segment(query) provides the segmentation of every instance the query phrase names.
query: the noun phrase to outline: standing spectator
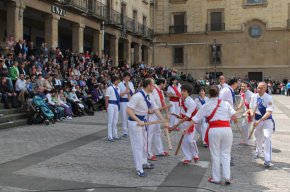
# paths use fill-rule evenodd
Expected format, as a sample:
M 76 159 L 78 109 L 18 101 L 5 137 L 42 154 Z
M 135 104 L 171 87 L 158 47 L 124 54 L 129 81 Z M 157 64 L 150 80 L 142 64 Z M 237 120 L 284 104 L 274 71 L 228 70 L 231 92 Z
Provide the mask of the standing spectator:
M 286 83 L 287 96 L 290 96 L 290 81 L 289 79 L 287 85 Z
M 12 68 L 13 62 L 13 54 L 12 53 L 8 53 L 7 56 L 6 60 L 5 61 L 6 68 L 9 69 L 11 66 Z
M 14 47 L 14 51 L 15 55 L 18 55 L 20 53 L 24 54 L 25 52 L 24 48 L 23 41 L 21 38 L 15 45 Z
M 6 43 L 6 48 L 7 48 L 9 52 L 13 52 L 14 50 L 15 43 L 13 35 L 10 35 L 7 40 Z

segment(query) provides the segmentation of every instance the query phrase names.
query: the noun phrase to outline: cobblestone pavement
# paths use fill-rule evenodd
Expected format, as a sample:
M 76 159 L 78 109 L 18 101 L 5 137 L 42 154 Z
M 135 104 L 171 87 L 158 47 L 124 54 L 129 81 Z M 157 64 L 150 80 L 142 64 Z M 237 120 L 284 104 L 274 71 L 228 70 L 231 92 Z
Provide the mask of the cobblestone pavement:
M 208 149 L 200 147 L 200 154 L 201 160 L 198 164 L 182 165 L 182 152 L 175 158 L 174 151 L 170 151 L 171 157 L 160 158 L 155 162 L 156 168 L 147 172 L 149 177 L 143 178 L 137 177 L 135 173 L 130 143 L 128 138 L 112 143 L 106 141 L 106 114 L 100 111 L 93 116 L 87 116 L 64 121 L 50 126 L 41 125 L 25 126 L 12 129 L 0 130 L 0 192 L 41 191 L 48 191 L 54 189 L 60 191 L 132 191 L 191 191 L 264 191 L 290 191 L 290 159 L 290 150 L 288 149 L 290 132 L 289 128 L 290 118 L 290 97 L 275 95 L 275 109 L 276 131 L 273 135 L 273 167 L 267 170 L 262 167 L 263 161 L 253 159 L 253 146 L 239 146 L 240 136 L 238 132 L 234 127 L 234 141 L 232 154 L 237 165 L 231 168 L 233 182 L 231 186 L 216 185 L 208 183 L 207 179 L 210 175 L 210 159 Z M 180 132 L 175 132 L 171 136 L 175 148 L 180 137 Z

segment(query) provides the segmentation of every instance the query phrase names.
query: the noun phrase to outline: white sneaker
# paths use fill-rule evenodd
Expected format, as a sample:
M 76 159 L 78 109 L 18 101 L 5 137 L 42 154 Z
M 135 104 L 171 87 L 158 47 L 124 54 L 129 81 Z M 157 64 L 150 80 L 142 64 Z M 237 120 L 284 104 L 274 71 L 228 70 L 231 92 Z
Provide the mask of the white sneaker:
M 73 117 L 67 116 L 66 119 L 71 120 L 72 118 Z

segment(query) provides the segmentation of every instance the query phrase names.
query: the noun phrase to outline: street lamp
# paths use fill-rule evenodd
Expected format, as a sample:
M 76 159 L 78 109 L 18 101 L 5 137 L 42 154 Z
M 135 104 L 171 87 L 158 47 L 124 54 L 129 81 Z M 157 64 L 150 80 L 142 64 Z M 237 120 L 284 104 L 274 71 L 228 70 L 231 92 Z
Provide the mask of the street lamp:
M 217 48 L 216 39 L 213 40 L 212 51 L 214 62 L 214 66 L 215 64 L 214 69 L 214 74 L 215 82 L 217 77 L 216 74 L 217 76 L 216 72 L 217 58 Z
M 102 38 L 102 51 L 103 53 L 101 54 L 104 54 L 105 50 L 104 51 L 105 47 L 104 48 L 105 40 L 105 22 L 103 21 L 101 26 Z

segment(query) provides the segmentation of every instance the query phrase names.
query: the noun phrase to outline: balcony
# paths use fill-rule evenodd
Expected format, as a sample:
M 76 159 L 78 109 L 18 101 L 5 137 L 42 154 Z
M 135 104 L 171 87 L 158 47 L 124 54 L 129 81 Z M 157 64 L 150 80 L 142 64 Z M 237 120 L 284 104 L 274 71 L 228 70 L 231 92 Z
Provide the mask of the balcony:
M 106 20 L 107 24 L 112 24 L 114 25 L 121 26 L 122 22 L 121 17 L 122 19 L 121 14 L 121 13 L 112 9 L 106 11 L 108 11 L 108 12 Z
M 103 19 L 107 16 L 107 7 L 103 4 L 97 0 L 92 0 L 94 1 L 89 1 L 88 12 L 89 15 Z
M 76 10 L 83 12 L 87 12 L 88 10 L 88 0 L 61 0 L 60 2 Z
M 174 26 L 169 26 L 169 33 L 171 34 L 175 34 L 186 33 L 187 31 L 187 25 L 179 25 L 181 26 L 176 25 Z
M 206 32 L 212 32 L 221 31 L 225 31 L 225 23 L 209 23 L 211 24 L 206 24 Z

